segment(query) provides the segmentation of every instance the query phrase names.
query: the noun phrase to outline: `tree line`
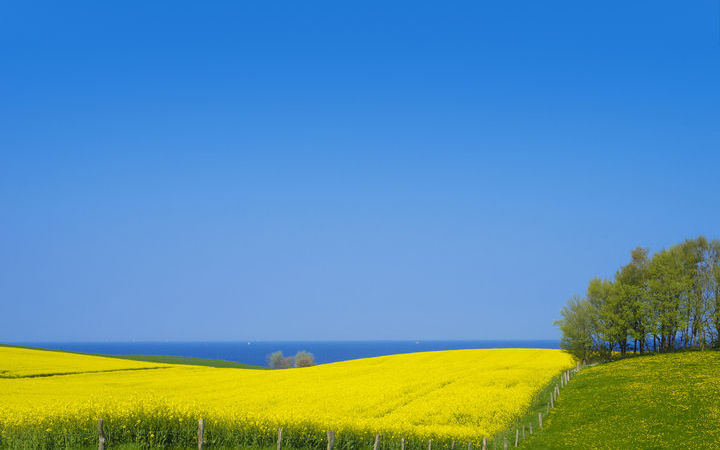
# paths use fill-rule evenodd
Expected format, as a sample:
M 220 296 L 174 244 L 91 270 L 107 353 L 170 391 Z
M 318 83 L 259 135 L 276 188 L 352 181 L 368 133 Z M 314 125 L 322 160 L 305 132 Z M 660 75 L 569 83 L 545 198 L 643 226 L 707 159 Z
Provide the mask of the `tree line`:
M 720 241 L 701 236 L 672 246 L 650 255 L 648 248 L 638 247 L 631 251 L 630 261 L 616 271 L 612 279 L 594 278 L 589 282 L 585 296 L 574 295 L 561 310 L 561 319 L 554 322 L 562 332 L 560 346 L 583 360 L 610 358 L 614 350 L 624 356 L 629 352 L 664 352 L 678 349 L 720 347 Z

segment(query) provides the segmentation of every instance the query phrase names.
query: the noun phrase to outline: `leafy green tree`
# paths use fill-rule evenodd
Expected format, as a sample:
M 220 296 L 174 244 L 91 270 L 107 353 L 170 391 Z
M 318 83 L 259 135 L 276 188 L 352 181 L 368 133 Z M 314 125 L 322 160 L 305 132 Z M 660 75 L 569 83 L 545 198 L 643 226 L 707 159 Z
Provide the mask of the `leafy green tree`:
M 589 303 L 590 313 L 592 317 L 592 329 L 593 339 L 595 343 L 595 350 L 602 356 L 609 357 L 614 346 L 613 333 L 612 334 L 613 324 L 612 318 L 608 311 L 608 300 L 612 292 L 613 286 L 612 281 L 599 278 L 593 278 L 590 282 L 587 290 L 586 297 Z
M 555 326 L 559 327 L 562 333 L 562 338 L 560 342 L 560 347 L 569 352 L 579 359 L 584 360 L 588 360 L 594 347 L 592 306 L 588 300 L 577 295 L 571 297 L 561 311 L 562 318 L 554 322 Z
M 658 346 L 661 351 L 672 349 L 675 344 L 674 340 L 683 322 L 683 317 L 681 313 L 681 307 L 682 297 L 686 289 L 686 282 L 680 252 L 674 248 L 656 253 L 652 258 L 648 267 L 648 283 L 651 301 L 652 317 L 652 328 L 654 339 L 658 341 L 654 348 Z
M 650 327 L 650 304 L 647 283 L 648 248 L 638 247 L 631 252 L 631 262 L 623 267 L 616 273 L 616 283 L 618 300 L 622 305 L 621 309 L 624 321 L 627 323 L 629 335 L 634 340 L 633 351 L 637 351 L 639 343 L 640 354 L 644 352 L 646 336 Z
M 715 347 L 720 346 L 720 241 L 716 240 L 712 240 L 709 245 L 708 257 L 710 265 L 710 278 L 709 289 L 712 300 L 712 320 L 714 327 L 714 337 L 713 342 Z

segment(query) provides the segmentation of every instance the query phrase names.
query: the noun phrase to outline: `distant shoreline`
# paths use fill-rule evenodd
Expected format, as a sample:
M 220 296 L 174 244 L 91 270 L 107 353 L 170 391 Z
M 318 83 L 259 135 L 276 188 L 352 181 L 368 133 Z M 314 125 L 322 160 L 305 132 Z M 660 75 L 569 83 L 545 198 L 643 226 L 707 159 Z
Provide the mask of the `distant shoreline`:
M 149 355 L 220 360 L 255 366 L 266 366 L 266 356 L 275 351 L 281 350 L 286 354 L 294 354 L 302 349 L 314 353 L 317 364 L 403 353 L 462 349 L 517 348 L 542 348 L 555 349 L 559 348 L 557 340 L 480 340 L 372 341 L 267 341 L 209 342 L 7 342 L 12 345 L 112 356 L 129 355 L 138 356 Z

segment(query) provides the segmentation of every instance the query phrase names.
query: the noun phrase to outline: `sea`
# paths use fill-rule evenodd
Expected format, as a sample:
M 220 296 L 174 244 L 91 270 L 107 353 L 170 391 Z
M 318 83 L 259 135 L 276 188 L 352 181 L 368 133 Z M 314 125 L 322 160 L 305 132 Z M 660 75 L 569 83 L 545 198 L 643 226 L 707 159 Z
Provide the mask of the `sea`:
M 285 356 L 293 355 L 302 350 L 312 353 L 317 364 L 322 364 L 354 359 L 366 358 L 394 354 L 461 349 L 524 348 L 558 349 L 558 340 L 455 340 L 451 341 L 429 340 L 427 341 L 256 341 L 226 342 L 26 342 L 13 344 L 68 351 L 97 354 L 120 355 L 167 355 L 225 360 L 254 365 L 265 366 L 269 355 L 276 351 L 282 351 Z

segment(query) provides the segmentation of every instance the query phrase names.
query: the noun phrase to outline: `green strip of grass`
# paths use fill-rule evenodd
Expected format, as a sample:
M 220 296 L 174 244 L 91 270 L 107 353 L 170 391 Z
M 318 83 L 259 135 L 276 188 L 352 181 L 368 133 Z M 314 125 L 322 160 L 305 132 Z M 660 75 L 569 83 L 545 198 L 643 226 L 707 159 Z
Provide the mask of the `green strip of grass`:
M 268 368 L 224 360 L 187 357 L 159 355 L 101 355 L 103 356 L 115 358 L 141 361 L 146 362 L 152 362 L 172 364 L 179 364 L 225 368 L 237 368 L 259 370 L 265 370 Z
M 57 352 L 91 356 L 107 357 L 121 359 L 134 360 L 146 362 L 152 362 L 172 364 L 178 364 L 226 368 L 235 368 L 259 370 L 267 370 L 268 368 L 260 366 L 246 364 L 224 360 L 188 357 L 159 355 L 117 355 L 95 354 L 44 348 L 36 347 L 5 344 L 0 343 L 0 347 L 8 347 Z

